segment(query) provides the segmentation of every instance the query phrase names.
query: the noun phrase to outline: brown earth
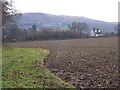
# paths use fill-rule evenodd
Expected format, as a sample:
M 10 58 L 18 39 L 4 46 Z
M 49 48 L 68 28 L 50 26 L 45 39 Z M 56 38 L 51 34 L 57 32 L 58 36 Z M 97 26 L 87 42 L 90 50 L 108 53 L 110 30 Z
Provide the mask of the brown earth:
M 9 44 L 10 46 L 19 47 L 26 47 L 43 48 L 48 49 L 52 52 L 50 54 L 44 61 L 45 66 L 52 72 L 58 76 L 63 80 L 72 84 L 77 88 L 114 88 L 118 87 L 118 81 L 120 81 L 118 77 L 118 38 L 116 37 L 109 37 L 105 38 L 97 38 L 83 39 L 65 40 L 44 41 L 25 42 L 21 43 L 22 42 L 17 43 L 13 43 Z

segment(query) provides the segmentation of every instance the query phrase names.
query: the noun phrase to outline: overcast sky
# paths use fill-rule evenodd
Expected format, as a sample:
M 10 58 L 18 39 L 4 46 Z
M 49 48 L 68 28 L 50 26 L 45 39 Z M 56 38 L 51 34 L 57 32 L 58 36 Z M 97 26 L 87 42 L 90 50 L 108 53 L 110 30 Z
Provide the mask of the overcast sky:
M 15 2 L 15 6 L 19 11 L 23 13 L 32 12 L 39 12 L 53 14 L 58 15 L 62 15 L 79 16 L 88 17 L 88 18 L 100 20 L 110 22 L 117 22 L 118 20 L 118 1 L 120 0 L 12 0 Z

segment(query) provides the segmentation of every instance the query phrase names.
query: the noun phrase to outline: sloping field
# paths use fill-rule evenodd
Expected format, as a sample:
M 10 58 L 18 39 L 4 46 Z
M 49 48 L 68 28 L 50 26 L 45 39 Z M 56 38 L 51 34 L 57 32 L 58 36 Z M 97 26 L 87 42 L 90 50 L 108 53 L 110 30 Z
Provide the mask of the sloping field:
M 50 50 L 51 53 L 50 54 L 46 59 L 44 62 L 45 66 L 52 72 L 58 76 L 63 80 L 72 84 L 77 88 L 114 88 L 118 87 L 118 80 L 119 82 L 118 75 L 118 38 L 116 37 L 108 37 L 106 38 L 98 38 L 82 39 L 68 40 L 42 41 L 26 42 L 20 43 L 22 42 L 17 43 L 13 43 L 9 44 L 10 46 L 17 47 L 25 47 L 44 48 Z
M 2 78 L 2 87 L 5 88 L 73 88 L 73 86 L 69 84 L 66 83 L 53 74 L 46 68 L 44 66 L 43 61 L 45 57 L 49 54 L 49 51 L 44 49 L 25 48 L 3 48 L 3 53 L 2 73 L 3 71 Z

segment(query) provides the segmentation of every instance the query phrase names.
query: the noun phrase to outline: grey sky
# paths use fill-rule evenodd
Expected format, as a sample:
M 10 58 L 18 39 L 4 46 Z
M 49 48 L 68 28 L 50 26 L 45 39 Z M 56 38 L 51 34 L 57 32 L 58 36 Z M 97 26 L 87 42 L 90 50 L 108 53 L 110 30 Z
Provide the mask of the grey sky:
M 82 16 L 94 19 L 111 22 L 117 22 L 118 18 L 118 1 L 120 0 L 13 0 L 15 3 L 16 8 L 20 11 L 24 13 L 29 12 L 40 12 L 52 14 L 59 15 L 63 15 L 78 16 Z

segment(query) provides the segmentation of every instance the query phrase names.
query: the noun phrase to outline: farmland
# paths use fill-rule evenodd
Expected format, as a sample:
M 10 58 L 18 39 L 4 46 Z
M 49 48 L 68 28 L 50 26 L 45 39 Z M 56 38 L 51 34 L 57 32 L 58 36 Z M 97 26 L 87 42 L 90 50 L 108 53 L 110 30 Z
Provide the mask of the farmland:
M 111 88 L 118 87 L 118 44 L 118 38 L 116 37 L 108 37 L 106 38 L 95 38 L 83 39 L 65 40 L 44 41 L 23 42 L 10 43 L 9 46 L 23 48 L 42 48 L 50 50 L 50 54 L 44 61 L 44 65 L 53 73 L 66 82 L 70 83 L 76 87 L 77 88 Z

